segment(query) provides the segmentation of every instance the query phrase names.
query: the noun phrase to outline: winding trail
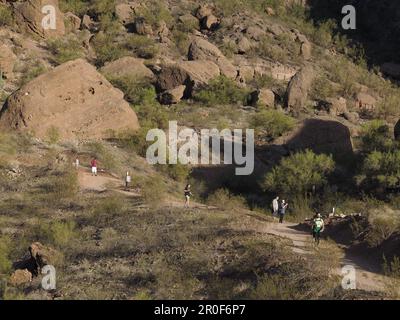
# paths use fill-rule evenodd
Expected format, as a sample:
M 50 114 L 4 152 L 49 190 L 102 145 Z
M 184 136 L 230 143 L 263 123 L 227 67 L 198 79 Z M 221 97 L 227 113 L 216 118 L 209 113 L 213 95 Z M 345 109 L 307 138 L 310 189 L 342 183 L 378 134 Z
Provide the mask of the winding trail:
M 277 236 L 291 240 L 293 244 L 292 249 L 294 253 L 306 256 L 314 254 L 311 234 L 298 229 L 299 224 L 285 222 L 281 224 L 276 222 L 258 221 L 252 221 L 248 226 L 257 231 L 263 233 Z M 369 291 L 384 292 L 388 278 L 378 273 L 376 266 L 372 266 L 370 262 L 358 256 L 351 254 L 344 248 L 345 254 L 341 261 L 341 267 L 335 271 L 338 275 L 342 275 L 342 267 L 350 265 L 354 267 L 356 272 L 356 288 L 365 291 Z M 139 197 L 141 191 L 133 190 L 128 191 L 124 190 L 123 181 L 108 173 L 100 172 L 98 176 L 92 176 L 90 172 L 85 168 L 80 168 L 78 175 L 79 184 L 82 190 L 98 192 L 100 193 L 108 190 L 112 190 L 128 196 Z M 176 208 L 183 208 L 183 200 L 168 198 L 165 206 Z M 213 210 L 218 208 L 210 206 L 195 202 L 191 202 L 191 209 Z
M 372 266 L 368 267 L 368 262 L 357 256 L 350 254 L 345 249 L 345 254 L 341 261 L 341 267 L 335 271 L 338 275 L 342 275 L 342 267 L 347 266 L 352 266 L 355 268 L 356 276 L 356 287 L 358 290 L 384 292 L 385 288 L 385 283 L 390 279 L 376 272 L 376 266 Z M 294 243 L 292 248 L 293 252 L 304 255 L 312 254 L 312 238 L 310 234 L 297 229 L 298 225 L 299 224 L 286 222 L 281 224 L 277 223 L 269 223 L 262 229 L 265 233 L 289 239 Z

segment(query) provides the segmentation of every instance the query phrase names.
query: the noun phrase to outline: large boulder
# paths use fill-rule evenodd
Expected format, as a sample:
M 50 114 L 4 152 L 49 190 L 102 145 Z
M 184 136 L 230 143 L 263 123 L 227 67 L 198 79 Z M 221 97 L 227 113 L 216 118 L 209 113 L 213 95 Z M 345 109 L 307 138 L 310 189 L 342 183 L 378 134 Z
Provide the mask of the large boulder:
M 30 132 L 40 138 L 47 138 L 49 128 L 57 128 L 62 140 L 77 139 L 96 139 L 107 138 L 111 132 L 123 130 L 136 130 L 140 127 L 136 114 L 125 100 L 121 91 L 115 88 L 92 66 L 83 59 L 79 59 L 63 64 L 31 81 L 9 97 L 1 111 L 0 126 L 3 130 L 11 129 Z
M 23 31 L 43 37 L 63 36 L 65 34 L 64 15 L 59 9 L 58 0 L 28 0 L 17 3 L 14 10 L 17 26 Z M 55 27 L 47 27 L 47 23 L 43 24 L 52 12 L 47 10 L 46 6 L 54 9 L 55 17 Z
M 207 84 L 212 79 L 220 75 L 220 70 L 216 64 L 211 61 L 205 61 L 199 60 L 197 61 L 183 61 L 175 64 L 171 64 L 163 66 L 158 76 L 158 80 L 157 84 L 160 91 L 164 91 L 174 89 L 181 85 L 186 85 L 185 97 L 189 97 L 192 93 L 192 91 Z
M 306 102 L 308 97 L 308 93 L 311 87 L 313 79 L 313 70 L 309 67 L 305 67 L 296 73 L 289 83 L 287 91 L 287 100 L 286 106 L 291 110 L 295 110 L 297 111 L 305 107 Z
M 222 53 L 216 46 L 212 44 L 208 41 L 199 37 L 195 37 L 191 43 L 189 48 L 188 57 L 189 60 L 210 60 L 216 63 L 220 69 L 222 74 L 232 79 L 236 79 L 238 73 L 237 69 Z
M 179 103 L 184 96 L 186 90 L 186 86 L 185 85 L 181 85 L 173 89 L 163 92 L 160 96 L 160 102 L 163 104 L 169 105 Z
M 123 57 L 112 62 L 108 63 L 103 67 L 101 68 L 101 72 L 108 75 L 112 77 L 122 77 L 131 76 L 137 79 L 153 79 L 154 75 L 151 70 L 144 65 L 144 59 L 140 59 L 132 57 Z
M 273 91 L 267 88 L 262 88 L 255 91 L 250 94 L 250 101 L 252 105 L 257 105 L 262 106 L 273 107 L 275 104 L 275 95 Z
M 335 156 L 344 156 L 353 154 L 353 147 L 351 137 L 350 128 L 340 122 L 332 120 L 328 118 L 316 118 L 314 119 L 307 119 L 293 132 L 287 137 L 285 143 L 290 150 L 295 151 L 309 149 L 317 153 L 322 153 L 331 154 Z
M 15 63 L 17 59 L 16 55 L 14 54 L 12 50 L 8 45 L 4 44 L 0 44 L 0 70 L 1 76 L 7 79 L 13 78 L 13 72 Z

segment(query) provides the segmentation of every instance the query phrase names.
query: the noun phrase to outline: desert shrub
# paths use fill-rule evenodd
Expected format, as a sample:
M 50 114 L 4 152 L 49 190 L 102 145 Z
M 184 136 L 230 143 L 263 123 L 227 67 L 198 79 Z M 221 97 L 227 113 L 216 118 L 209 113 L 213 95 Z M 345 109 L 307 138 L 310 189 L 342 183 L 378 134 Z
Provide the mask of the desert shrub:
M 13 16 L 11 7 L 1 4 L 0 5 L 0 27 L 3 26 L 7 26 L 5 25 L 12 26 L 13 24 Z
M 129 55 L 128 51 L 122 44 L 115 42 L 115 34 L 105 33 L 97 33 L 92 42 L 94 48 L 96 52 L 96 66 L 103 66 L 106 62 L 110 62 L 118 59 L 125 56 Z
M 119 164 L 117 160 L 114 156 L 113 153 L 100 142 L 91 142 L 87 144 L 87 146 L 94 157 L 95 157 L 99 160 L 100 164 L 100 166 L 107 170 L 113 170 L 117 169 Z
M 72 198 L 78 193 L 79 189 L 78 176 L 76 171 L 67 169 L 60 174 L 56 176 L 51 179 L 51 185 L 49 186 L 50 196 L 53 200 L 57 200 L 68 199 Z
M 361 148 L 364 152 L 381 151 L 386 151 L 390 150 L 393 146 L 393 141 L 391 137 L 390 130 L 384 121 L 380 120 L 372 120 L 362 126 L 361 135 L 360 133 L 361 141 Z
M 147 2 L 146 5 L 142 7 L 138 10 L 137 15 L 143 17 L 145 21 L 154 27 L 158 27 L 161 21 L 163 21 L 169 26 L 173 25 L 174 19 L 167 7 L 160 1 L 153 0 Z
M 215 192 L 208 196 L 207 201 L 208 204 L 215 206 L 224 210 L 238 210 L 247 208 L 246 201 L 243 197 L 234 195 L 228 190 L 226 189 L 219 189 L 215 191 Z
M 158 165 L 157 167 L 159 171 L 165 173 L 171 178 L 179 182 L 181 182 L 186 181 L 189 176 L 191 172 L 191 168 L 189 165 L 185 165 L 178 162 L 177 164 Z
M 224 76 L 220 76 L 210 81 L 206 88 L 197 93 L 194 98 L 198 101 L 207 106 L 234 104 L 240 103 L 244 104 L 246 100 L 248 92 L 244 89 L 239 87 L 234 81 Z
M 186 31 L 186 28 L 191 28 L 191 26 L 186 26 L 186 25 L 182 23 L 178 25 L 178 28 L 175 28 L 172 32 L 173 39 L 176 46 L 178 50 L 181 55 L 186 55 L 188 51 L 189 46 L 189 42 L 188 31 Z M 179 26 L 182 26 L 185 25 L 185 28 L 181 27 Z
M 147 80 L 143 79 L 139 79 L 134 76 L 112 77 L 107 76 L 108 80 L 116 87 L 123 91 L 125 100 L 134 105 L 150 104 L 154 104 L 156 101 L 156 93 L 154 87 Z
M 79 16 L 82 16 L 87 12 L 88 8 L 87 1 L 81 0 L 60 0 L 59 2 L 60 10 L 63 12 L 71 12 Z
M 51 39 L 47 40 L 47 46 L 49 50 L 53 55 L 54 63 L 61 64 L 71 60 L 75 60 L 84 56 L 83 50 L 80 42 L 78 39 L 71 37 L 65 38 L 59 38 Z
M 32 65 L 27 65 L 22 71 L 21 69 L 22 76 L 19 85 L 22 86 L 34 79 L 36 78 L 47 71 L 47 69 L 43 64 L 42 62 L 37 61 Z
M 400 95 L 398 92 L 398 88 L 394 89 L 392 89 L 387 92 L 383 95 L 383 99 L 379 101 L 376 110 L 375 109 L 376 116 L 382 118 L 387 119 L 391 117 L 396 116 L 400 113 L 399 112 L 398 106 L 400 105 Z
M 368 216 L 368 220 L 370 225 L 366 238 L 369 245 L 376 247 L 386 240 L 392 235 L 399 230 L 400 224 L 400 212 L 392 209 L 386 206 L 382 208 L 376 209 L 370 211 Z
M 53 245 L 59 248 L 64 247 L 69 244 L 71 240 L 75 238 L 77 234 L 75 230 L 75 223 L 72 221 L 56 221 L 48 223 L 41 221 L 34 227 L 32 236 L 34 240 L 42 242 L 48 244 Z
M 282 275 L 266 275 L 259 278 L 256 286 L 252 291 L 250 295 L 251 299 L 259 299 L 288 300 L 292 300 L 298 298 L 298 294 L 293 287 L 293 283 L 288 282 L 288 278 Z
M 330 81 L 325 76 L 321 76 L 314 79 L 312 85 L 311 92 L 311 96 L 315 99 L 324 99 L 335 96 L 335 91 Z
M 158 47 L 154 40 L 143 35 L 138 35 L 132 34 L 126 39 L 125 46 L 130 52 L 134 52 L 137 55 L 142 58 L 149 59 L 153 58 L 157 55 L 158 51 Z
M 264 176 L 263 186 L 264 190 L 284 193 L 290 195 L 307 195 L 307 193 L 315 187 L 316 189 L 326 184 L 328 175 L 334 171 L 335 163 L 332 158 L 333 157 L 324 154 L 318 155 L 309 150 L 303 152 L 299 152 L 281 160 L 280 164 L 276 166 Z
M 265 136 L 270 139 L 276 138 L 293 129 L 295 124 L 295 120 L 291 117 L 287 116 L 281 112 L 274 110 L 261 110 L 252 116 L 250 120 L 250 127 L 256 131 L 257 136 Z
M 58 128 L 54 126 L 51 126 L 46 132 L 47 141 L 51 144 L 55 144 L 59 142 L 60 136 L 60 132 Z
M 0 281 L 2 276 L 7 275 L 11 270 L 12 263 L 11 262 L 9 258 L 9 257 L 11 250 L 11 241 L 8 237 L 4 236 L 0 237 Z
M 104 225 L 109 225 L 112 220 L 119 216 L 123 215 L 127 212 L 127 208 L 125 204 L 126 200 L 118 195 L 113 195 L 105 198 L 98 199 L 94 205 L 90 217 L 89 221 L 93 224 L 97 226 Z
M 322 22 L 317 25 L 314 31 L 313 37 L 313 41 L 317 43 L 319 45 L 326 48 L 330 46 L 332 43 L 332 38 L 333 32 L 336 27 L 336 22 L 333 20 L 329 20 Z
M 143 181 L 139 182 L 141 190 L 141 194 L 145 203 L 152 207 L 158 207 L 162 202 L 165 198 L 166 194 L 166 186 L 164 182 L 159 176 L 153 176 L 155 177 L 150 177 L 143 180 Z
M 400 150 L 394 150 L 396 151 L 384 152 L 374 151 L 367 156 L 364 161 L 361 172 L 362 173 L 361 177 L 360 182 L 364 183 L 367 188 L 371 189 L 375 189 L 382 192 L 389 188 L 400 188 Z

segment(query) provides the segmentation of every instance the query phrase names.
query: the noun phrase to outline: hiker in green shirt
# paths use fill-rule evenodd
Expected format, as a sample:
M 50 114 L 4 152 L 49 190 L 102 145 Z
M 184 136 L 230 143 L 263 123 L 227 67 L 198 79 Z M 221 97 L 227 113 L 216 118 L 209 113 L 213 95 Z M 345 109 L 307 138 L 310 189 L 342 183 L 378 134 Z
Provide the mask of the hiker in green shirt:
M 312 234 L 316 245 L 319 245 L 320 239 L 320 233 L 324 231 L 324 221 L 321 216 L 322 215 L 318 213 L 316 217 L 314 218 L 312 228 Z

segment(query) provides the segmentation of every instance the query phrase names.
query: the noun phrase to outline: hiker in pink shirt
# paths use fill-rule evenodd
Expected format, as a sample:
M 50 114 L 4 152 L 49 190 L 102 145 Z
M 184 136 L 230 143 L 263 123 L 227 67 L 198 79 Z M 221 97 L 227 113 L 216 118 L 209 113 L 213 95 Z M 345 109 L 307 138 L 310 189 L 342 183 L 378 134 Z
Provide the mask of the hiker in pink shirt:
M 91 162 L 91 165 L 92 175 L 97 176 L 97 159 L 95 158 L 93 158 Z

